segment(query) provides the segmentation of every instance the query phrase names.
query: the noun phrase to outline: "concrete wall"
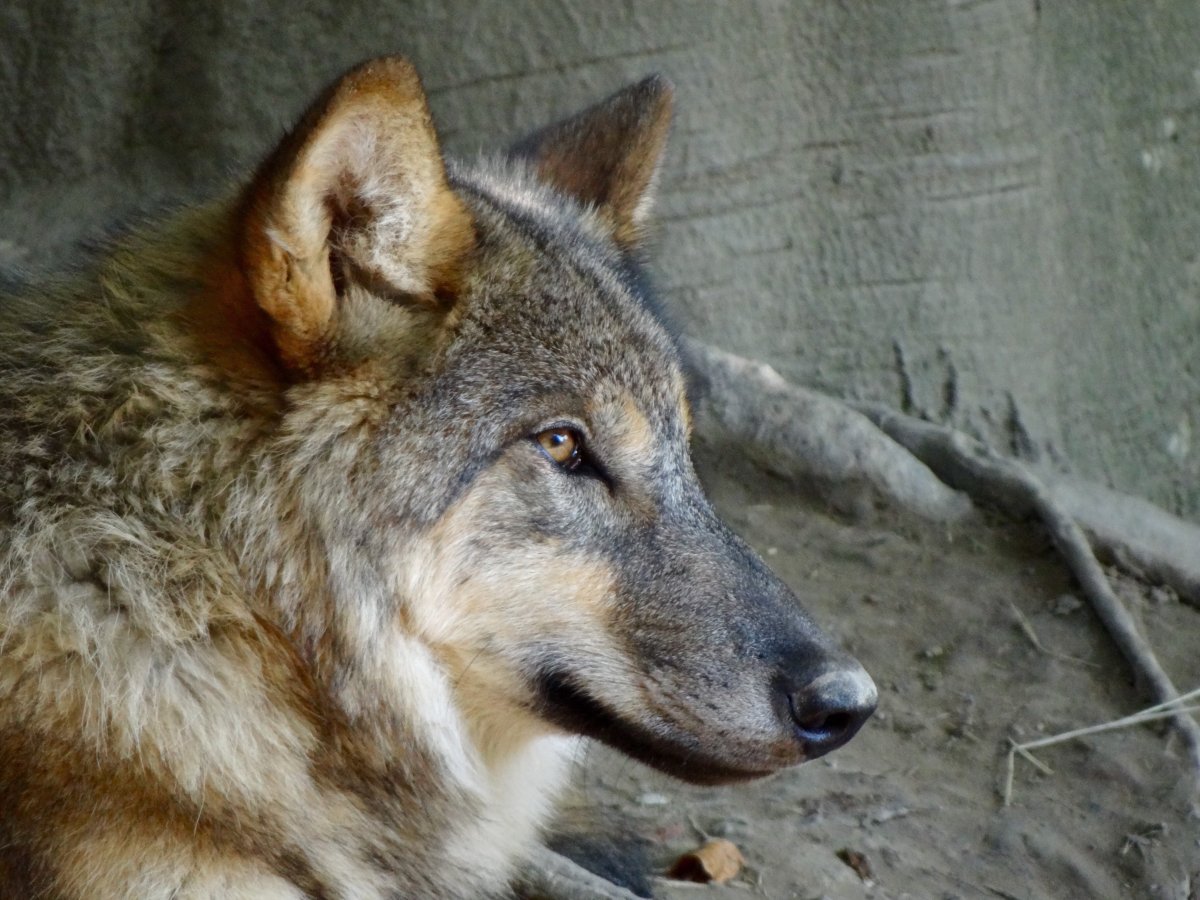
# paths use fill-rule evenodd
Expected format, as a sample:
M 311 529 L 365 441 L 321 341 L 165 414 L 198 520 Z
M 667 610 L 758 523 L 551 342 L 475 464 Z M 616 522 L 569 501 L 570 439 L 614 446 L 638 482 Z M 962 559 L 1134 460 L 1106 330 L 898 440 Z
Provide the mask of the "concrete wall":
M 1200 515 L 1200 5 L 1191 0 L 1128 3 L 1081 0 L 939 0 L 747 2 L 550 0 L 383 2 L 300 0 L 213 0 L 204 4 L 9 0 L 0 9 L 0 259 L 54 265 L 72 240 L 135 208 L 208 193 L 254 163 L 326 79 L 365 55 L 400 51 L 419 63 L 448 149 L 459 154 L 490 148 L 649 71 L 664 71 L 678 83 L 679 117 L 662 186 L 657 266 L 662 290 L 684 329 L 737 352 L 764 358 L 796 380 L 848 396 L 877 399 L 973 430 L 1006 449 L 1056 461 L 1194 518 Z

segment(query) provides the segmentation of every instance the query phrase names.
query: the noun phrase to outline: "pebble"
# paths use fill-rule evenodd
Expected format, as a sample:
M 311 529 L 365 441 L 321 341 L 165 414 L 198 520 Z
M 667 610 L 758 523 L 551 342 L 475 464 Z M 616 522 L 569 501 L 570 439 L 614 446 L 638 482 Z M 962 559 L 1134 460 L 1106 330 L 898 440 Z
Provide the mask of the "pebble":
M 1077 597 L 1068 593 L 1058 596 L 1053 602 L 1051 608 L 1052 613 L 1059 616 L 1066 616 L 1078 610 L 1083 606 L 1083 602 Z
M 671 801 L 668 797 L 662 793 L 648 792 L 640 795 L 637 799 L 638 804 L 644 806 L 659 806 L 666 805 Z

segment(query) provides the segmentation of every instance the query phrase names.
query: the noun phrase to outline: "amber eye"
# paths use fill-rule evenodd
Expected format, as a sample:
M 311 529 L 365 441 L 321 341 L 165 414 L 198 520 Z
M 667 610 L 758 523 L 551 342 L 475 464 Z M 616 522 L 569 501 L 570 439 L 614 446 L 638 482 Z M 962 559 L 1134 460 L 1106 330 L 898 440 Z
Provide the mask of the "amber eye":
M 577 432 L 567 428 L 554 428 L 539 433 L 536 437 L 538 442 L 549 457 L 558 465 L 565 468 L 573 468 L 578 462 L 580 458 L 580 446 L 581 442 Z

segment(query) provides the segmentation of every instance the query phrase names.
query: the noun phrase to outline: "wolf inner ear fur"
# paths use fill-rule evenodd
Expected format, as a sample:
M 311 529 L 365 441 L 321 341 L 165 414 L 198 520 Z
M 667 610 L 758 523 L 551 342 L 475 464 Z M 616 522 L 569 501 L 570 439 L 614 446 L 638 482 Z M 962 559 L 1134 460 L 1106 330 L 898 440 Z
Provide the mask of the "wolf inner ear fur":
M 333 329 L 342 278 L 357 281 L 377 290 L 433 303 L 436 294 L 451 290 L 461 259 L 475 243 L 471 215 L 447 184 L 444 164 L 421 85 L 413 67 L 401 58 L 383 58 L 362 64 L 339 79 L 314 104 L 256 174 L 245 195 L 241 223 L 241 264 L 255 302 L 268 315 L 277 349 L 285 365 L 295 369 L 310 369 L 320 358 Z
M 593 205 L 610 226 L 617 242 L 628 247 L 637 244 L 652 204 L 655 184 L 671 120 L 674 88 L 665 77 L 652 76 L 619 91 L 582 112 L 531 135 L 510 149 L 511 156 L 528 160 L 541 179 L 585 205 Z

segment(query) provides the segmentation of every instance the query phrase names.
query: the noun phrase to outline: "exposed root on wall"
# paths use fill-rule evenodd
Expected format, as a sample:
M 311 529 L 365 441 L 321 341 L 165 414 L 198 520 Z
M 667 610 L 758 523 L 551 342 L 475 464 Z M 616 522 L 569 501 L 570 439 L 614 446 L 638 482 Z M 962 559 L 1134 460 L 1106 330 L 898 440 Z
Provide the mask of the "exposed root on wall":
M 590 872 L 563 856 L 545 847 L 539 847 L 526 861 L 513 885 L 519 900 L 638 900 L 637 895 Z
M 738 442 L 759 463 L 779 475 L 813 488 L 837 507 L 850 508 L 866 504 L 886 504 L 938 522 L 960 521 L 971 513 L 971 503 L 967 496 L 944 483 L 921 461 L 864 416 L 831 397 L 790 384 L 767 364 L 739 357 L 694 340 L 683 339 L 698 390 L 697 413 L 701 430 L 720 430 Z

